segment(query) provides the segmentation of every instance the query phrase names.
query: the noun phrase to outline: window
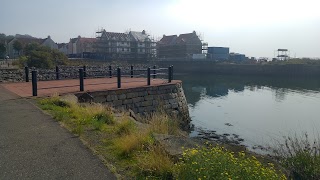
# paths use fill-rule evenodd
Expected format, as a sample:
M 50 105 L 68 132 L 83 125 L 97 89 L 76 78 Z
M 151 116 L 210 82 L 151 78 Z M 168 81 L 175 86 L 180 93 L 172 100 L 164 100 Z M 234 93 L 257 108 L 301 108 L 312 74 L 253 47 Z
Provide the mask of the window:
M 124 48 L 122 48 L 122 51 L 124 51 Z

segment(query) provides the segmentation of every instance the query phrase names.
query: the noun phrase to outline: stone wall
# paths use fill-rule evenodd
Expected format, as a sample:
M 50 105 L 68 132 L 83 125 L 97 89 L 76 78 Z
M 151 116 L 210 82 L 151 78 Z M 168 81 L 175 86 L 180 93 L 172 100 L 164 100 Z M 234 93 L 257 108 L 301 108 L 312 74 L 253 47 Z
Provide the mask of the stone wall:
M 24 71 L 23 70 L 15 69 L 0 69 L 0 82 L 20 82 L 24 80 L 23 78 L 24 74 Z
M 182 83 L 179 81 L 178 83 L 164 84 L 165 85 L 143 87 L 127 89 L 112 90 L 100 92 L 89 92 L 76 94 L 80 102 L 93 102 L 105 104 L 109 105 L 117 109 L 128 110 L 132 110 L 137 117 L 142 117 L 158 110 L 159 108 L 164 110 L 169 114 L 177 116 L 181 120 L 180 124 L 184 127 L 188 127 L 190 120 L 189 113 L 187 103 L 182 86 Z

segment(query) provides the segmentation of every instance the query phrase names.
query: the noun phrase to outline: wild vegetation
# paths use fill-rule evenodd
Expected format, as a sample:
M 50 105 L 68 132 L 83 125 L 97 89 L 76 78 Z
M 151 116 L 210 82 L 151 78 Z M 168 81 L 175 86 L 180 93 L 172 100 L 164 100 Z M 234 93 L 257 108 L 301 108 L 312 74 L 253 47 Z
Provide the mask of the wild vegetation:
M 274 152 L 280 163 L 290 171 L 290 176 L 294 179 L 300 179 L 313 180 L 320 179 L 320 144 L 318 139 L 314 140 L 311 144 L 307 134 L 303 136 L 299 136 L 295 135 L 291 137 L 284 137 L 284 141 L 277 141 L 276 146 Z
M 190 177 L 195 177 L 191 179 L 250 179 L 254 180 L 259 179 L 286 179 L 286 176 L 276 171 L 272 162 L 265 165 L 260 162 L 253 156 L 247 157 L 244 152 L 240 152 L 236 154 L 227 150 L 222 147 L 217 146 L 215 147 L 200 147 L 192 149 L 187 149 L 184 151 L 182 161 L 176 164 L 177 174 L 176 176 L 182 179 L 187 179 Z
M 142 124 L 135 121 L 129 117 L 123 114 L 121 116 L 117 115 L 108 107 L 98 104 L 78 104 L 74 98 L 68 97 L 60 98 L 58 95 L 53 97 L 39 100 L 40 107 L 48 112 L 65 127 L 74 133 L 80 136 L 93 151 L 103 157 L 107 165 L 114 173 L 118 173 L 130 178 L 145 179 L 212 179 L 213 176 L 216 179 L 242 179 L 244 177 L 251 179 L 281 179 L 285 179 L 284 175 L 274 169 L 272 165 L 264 165 L 253 157 L 248 157 L 243 153 L 236 155 L 220 147 L 200 147 L 193 149 L 185 149 L 183 155 L 178 161 L 167 154 L 160 144 L 155 141 L 154 134 L 169 134 L 178 136 L 183 134 L 180 130 L 176 121 L 161 111 L 154 114 L 145 120 L 148 124 Z M 107 163 L 112 161 L 112 164 Z

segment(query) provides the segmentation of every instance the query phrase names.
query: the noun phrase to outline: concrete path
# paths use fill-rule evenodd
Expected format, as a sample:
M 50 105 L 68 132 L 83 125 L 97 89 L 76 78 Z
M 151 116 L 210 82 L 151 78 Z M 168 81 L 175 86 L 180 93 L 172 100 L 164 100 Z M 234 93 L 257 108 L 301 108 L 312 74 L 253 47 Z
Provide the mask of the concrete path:
M 85 147 L 79 139 L 60 126 L 58 122 L 54 121 L 51 117 L 45 114 L 30 102 L 31 100 L 24 99 L 17 96 L 7 90 L 0 84 L 0 180 L 13 179 L 102 179 L 116 179 L 114 175 L 108 171 L 108 170 L 97 157 L 93 155 L 91 151 Z

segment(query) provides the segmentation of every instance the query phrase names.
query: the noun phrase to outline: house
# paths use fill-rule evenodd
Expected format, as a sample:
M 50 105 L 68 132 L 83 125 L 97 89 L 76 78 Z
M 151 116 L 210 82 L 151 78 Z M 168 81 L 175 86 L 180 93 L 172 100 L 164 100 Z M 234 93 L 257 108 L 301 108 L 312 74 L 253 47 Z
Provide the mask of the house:
M 96 38 L 86 38 L 79 36 L 76 38 L 71 38 L 68 44 L 68 53 L 67 53 L 69 57 L 86 58 L 88 58 L 92 56 L 92 53 L 93 55 L 95 51 L 94 46 L 96 42 Z
M 131 53 L 133 54 L 134 58 L 151 58 L 151 56 L 155 56 L 155 44 L 150 37 L 146 33 L 144 29 L 142 32 L 132 31 L 129 32 L 129 36 L 130 35 L 132 39 L 131 44 Z
M 182 34 L 178 35 L 180 36 L 175 35 L 171 35 L 169 36 L 163 35 L 162 39 L 157 43 L 157 49 L 158 57 L 161 58 L 192 58 L 193 53 L 194 54 L 201 54 L 202 52 L 202 42 L 194 30 L 192 33 Z
M 58 45 L 52 40 L 50 36 L 44 39 L 37 38 L 30 36 L 16 35 L 12 40 L 8 42 L 7 46 L 7 50 L 9 57 L 13 57 L 13 58 L 24 54 L 23 49 L 19 52 L 16 50 L 15 50 L 13 46 L 14 42 L 18 41 L 22 44 L 22 48 L 23 48 L 27 45 L 32 43 L 36 43 L 43 46 L 46 46 L 52 49 L 58 49 Z
M 98 34 L 95 48 L 96 54 L 99 58 L 108 59 L 144 59 L 152 57 L 153 54 L 155 54 L 155 43 L 144 30 L 142 32 L 132 31 L 125 33 L 112 32 L 108 32 L 105 30 L 98 32 Z
M 58 51 L 66 55 L 68 55 L 68 44 L 66 43 L 57 43 L 58 49 Z

